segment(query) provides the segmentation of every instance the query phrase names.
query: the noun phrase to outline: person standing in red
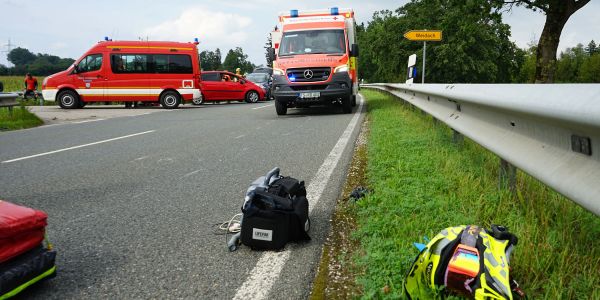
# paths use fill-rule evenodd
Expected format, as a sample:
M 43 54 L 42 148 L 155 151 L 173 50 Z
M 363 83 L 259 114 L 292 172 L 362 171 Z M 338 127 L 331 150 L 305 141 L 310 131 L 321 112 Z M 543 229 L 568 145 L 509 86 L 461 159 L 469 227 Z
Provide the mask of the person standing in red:
M 37 79 L 34 77 L 29 73 L 27 73 L 25 79 L 24 84 L 25 82 L 25 92 L 23 96 L 24 99 L 27 99 L 27 97 L 30 93 L 33 94 L 34 99 L 37 100 L 36 89 L 37 91 L 38 84 Z

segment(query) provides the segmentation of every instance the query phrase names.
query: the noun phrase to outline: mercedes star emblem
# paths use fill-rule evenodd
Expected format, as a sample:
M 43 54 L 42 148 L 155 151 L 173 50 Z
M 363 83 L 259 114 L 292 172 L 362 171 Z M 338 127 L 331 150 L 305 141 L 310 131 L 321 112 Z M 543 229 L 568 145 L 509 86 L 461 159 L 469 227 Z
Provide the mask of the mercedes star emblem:
M 314 75 L 313 71 L 309 69 L 305 70 L 303 74 L 305 79 L 311 79 Z

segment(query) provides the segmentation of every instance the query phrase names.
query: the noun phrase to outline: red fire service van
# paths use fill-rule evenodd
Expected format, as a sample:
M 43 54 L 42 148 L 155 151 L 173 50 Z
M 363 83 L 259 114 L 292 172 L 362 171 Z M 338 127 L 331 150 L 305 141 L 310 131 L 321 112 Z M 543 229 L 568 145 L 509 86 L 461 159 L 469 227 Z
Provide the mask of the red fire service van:
M 68 109 L 84 107 L 88 102 L 107 101 L 119 101 L 128 104 L 141 101 L 146 102 L 158 102 L 166 109 L 176 108 L 185 101 L 202 102 L 200 87 L 200 69 L 198 58 L 197 41 L 193 43 L 164 42 L 152 41 L 113 41 L 107 38 L 94 46 L 66 70 L 49 76 L 44 79 L 42 86 L 44 100 L 57 101 L 60 107 Z
M 273 79 L 272 94 L 275 99 L 276 111 L 278 115 L 285 115 L 289 107 L 306 107 L 314 105 L 322 105 L 341 104 L 344 113 L 350 113 L 356 104 L 356 96 L 358 91 L 357 70 L 358 45 L 356 43 L 356 35 L 354 13 L 352 9 L 339 9 L 335 7 L 327 10 L 301 11 L 292 10 L 288 13 L 280 13 L 278 27 L 271 34 L 273 44 L 269 54 L 274 59 L 273 66 Z

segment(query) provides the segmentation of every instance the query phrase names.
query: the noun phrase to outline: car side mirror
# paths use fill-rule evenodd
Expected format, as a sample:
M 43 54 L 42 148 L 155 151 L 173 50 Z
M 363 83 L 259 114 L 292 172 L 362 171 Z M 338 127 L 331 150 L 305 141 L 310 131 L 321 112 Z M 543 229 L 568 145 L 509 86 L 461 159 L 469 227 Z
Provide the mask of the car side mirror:
M 268 54 L 271 61 L 274 61 L 276 58 L 275 49 L 273 48 L 268 48 Z
M 73 69 L 71 73 L 71 74 L 75 74 L 79 73 L 79 69 L 77 64 L 75 64 L 73 65 Z
M 244 80 L 240 80 L 240 84 L 244 84 L 247 82 Z
M 358 57 L 359 55 L 359 48 L 358 44 L 352 44 L 351 49 L 351 51 L 350 56 L 354 57 Z

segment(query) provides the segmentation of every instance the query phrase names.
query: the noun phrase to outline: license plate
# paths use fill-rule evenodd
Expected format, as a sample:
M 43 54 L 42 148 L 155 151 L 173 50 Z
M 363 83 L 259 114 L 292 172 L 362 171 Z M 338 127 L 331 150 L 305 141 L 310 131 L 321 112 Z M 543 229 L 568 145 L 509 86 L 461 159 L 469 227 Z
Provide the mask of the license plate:
M 304 92 L 306 93 L 301 93 L 299 94 L 299 98 L 305 99 L 314 98 L 319 98 L 320 96 L 320 92 Z

